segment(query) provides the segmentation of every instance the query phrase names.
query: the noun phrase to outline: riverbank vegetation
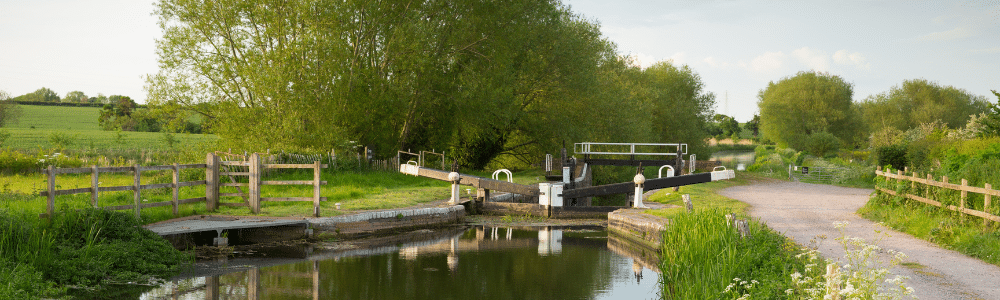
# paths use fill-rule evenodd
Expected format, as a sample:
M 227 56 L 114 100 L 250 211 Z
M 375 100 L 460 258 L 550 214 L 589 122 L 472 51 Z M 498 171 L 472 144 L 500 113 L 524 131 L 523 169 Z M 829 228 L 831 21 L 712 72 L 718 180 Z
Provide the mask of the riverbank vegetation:
M 7 299 L 60 298 L 105 299 L 135 298 L 143 291 L 171 277 L 194 260 L 189 254 L 176 250 L 167 242 L 154 233 L 141 227 L 142 223 L 128 214 L 94 209 L 86 209 L 81 211 L 69 210 L 63 211 L 50 221 L 41 220 L 34 214 L 4 210 L 0 211 L 0 278 L 4 284 L 0 285 L 0 298 Z M 2 199 L 6 202 L 19 199 Z

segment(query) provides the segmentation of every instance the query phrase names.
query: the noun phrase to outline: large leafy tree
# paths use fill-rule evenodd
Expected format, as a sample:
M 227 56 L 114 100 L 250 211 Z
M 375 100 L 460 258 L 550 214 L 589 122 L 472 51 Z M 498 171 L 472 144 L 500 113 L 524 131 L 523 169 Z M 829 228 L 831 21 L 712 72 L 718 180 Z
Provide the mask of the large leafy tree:
M 838 76 L 820 72 L 800 72 L 793 76 L 784 78 L 776 82 L 772 82 L 758 94 L 758 104 L 760 111 L 760 130 L 764 137 L 776 142 L 779 146 L 804 149 L 809 136 L 821 132 L 828 132 L 850 145 L 860 136 L 859 123 L 852 102 L 853 90 L 851 85 Z
M 891 127 L 904 131 L 922 124 L 940 121 L 952 128 L 957 128 L 965 125 L 970 116 L 984 112 L 988 109 L 989 104 L 985 97 L 972 94 L 967 91 L 950 86 L 943 86 L 937 83 L 922 79 L 904 81 L 900 85 L 892 87 L 889 91 L 868 97 L 859 105 L 864 122 L 873 132 L 885 127 Z
M 700 80 L 690 69 L 663 65 L 643 70 L 630 65 L 628 59 L 619 56 L 614 45 L 602 37 L 598 26 L 575 15 L 557 1 L 503 0 L 422 0 L 346 1 L 322 0 L 260 1 L 218 0 L 214 1 L 162 0 L 156 6 L 164 36 L 157 45 L 161 70 L 147 80 L 148 103 L 175 116 L 177 107 L 203 115 L 203 122 L 235 146 L 255 150 L 269 148 L 328 149 L 349 140 L 374 148 L 377 154 L 391 155 L 398 149 L 445 149 L 463 165 L 479 169 L 494 161 L 528 163 L 566 141 L 656 141 L 681 139 L 701 141 L 687 134 L 690 128 L 701 129 L 711 95 L 703 92 Z M 654 123 L 653 113 L 665 118 Z

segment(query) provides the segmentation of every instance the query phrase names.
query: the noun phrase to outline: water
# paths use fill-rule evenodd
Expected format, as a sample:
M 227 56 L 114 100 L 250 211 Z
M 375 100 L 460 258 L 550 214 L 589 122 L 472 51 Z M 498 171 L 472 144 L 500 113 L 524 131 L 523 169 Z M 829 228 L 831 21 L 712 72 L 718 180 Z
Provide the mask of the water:
M 715 161 L 720 161 L 723 166 L 735 169 L 737 164 L 744 164 L 745 167 L 748 167 L 755 162 L 755 151 L 742 151 L 734 150 L 732 151 L 719 151 L 712 154 L 710 160 Z
M 660 291 L 658 270 L 652 270 L 659 262 L 655 254 L 608 235 L 604 228 L 494 228 L 479 226 L 432 231 L 426 230 L 400 237 L 377 240 L 358 248 L 334 250 L 302 250 L 285 252 L 301 258 L 235 259 L 224 262 L 202 263 L 188 275 L 144 294 L 143 299 L 483 299 L 658 299 Z

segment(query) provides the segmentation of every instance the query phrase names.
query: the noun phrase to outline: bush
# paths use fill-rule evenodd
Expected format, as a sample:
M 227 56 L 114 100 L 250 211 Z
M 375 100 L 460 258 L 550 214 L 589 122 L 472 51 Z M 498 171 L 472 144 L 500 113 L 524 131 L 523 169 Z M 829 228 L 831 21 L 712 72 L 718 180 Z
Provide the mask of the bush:
M 814 155 L 818 157 L 826 157 L 828 154 L 835 153 L 841 148 L 841 140 L 829 132 L 819 132 L 811 134 L 807 139 L 806 144 L 807 150 Z
M 902 169 L 908 165 L 907 156 L 907 149 L 905 145 L 895 145 L 880 147 L 876 149 L 877 160 L 879 166 L 891 165 L 894 169 Z

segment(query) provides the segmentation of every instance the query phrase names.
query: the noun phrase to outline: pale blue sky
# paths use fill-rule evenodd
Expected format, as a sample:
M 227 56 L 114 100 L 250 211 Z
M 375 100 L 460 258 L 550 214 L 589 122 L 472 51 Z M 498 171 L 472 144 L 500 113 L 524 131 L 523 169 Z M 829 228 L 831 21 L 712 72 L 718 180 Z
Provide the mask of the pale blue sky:
M 745 122 L 756 112 L 756 93 L 769 83 L 805 70 L 819 70 L 842 76 L 855 85 L 855 100 L 859 101 L 872 94 L 883 92 L 907 79 L 923 78 L 964 89 L 997 101 L 988 90 L 1000 88 L 1000 1 L 692 1 L 565 0 L 574 12 L 601 23 L 604 34 L 618 45 L 622 55 L 635 55 L 644 66 L 659 60 L 673 59 L 675 63 L 687 64 L 702 77 L 708 91 L 716 93 L 719 103 L 718 112 L 732 115 Z M 0 89 L 15 96 L 33 91 L 45 85 L 61 95 L 78 89 L 90 96 L 120 94 L 144 101 L 143 76 L 157 72 L 155 41 L 161 34 L 151 13 L 153 1 L 115 0 L 89 1 L 50 0 L 22 1 L 0 0 Z
M 677 63 L 688 65 L 702 77 L 708 91 L 717 93 L 718 113 L 733 115 L 740 121 L 748 121 L 757 111 L 757 93 L 770 82 L 792 75 L 799 71 L 818 70 L 841 76 L 854 85 L 854 100 L 859 102 L 870 95 L 886 91 L 904 80 L 922 78 L 963 89 L 997 102 L 990 90 L 1000 90 L 1000 1 L 659 1 L 637 1 L 565 0 L 574 12 L 601 23 L 603 34 L 618 45 L 621 53 L 636 56 L 644 66 L 660 60 L 672 59 Z M 725 104 L 728 91 L 728 110 Z

